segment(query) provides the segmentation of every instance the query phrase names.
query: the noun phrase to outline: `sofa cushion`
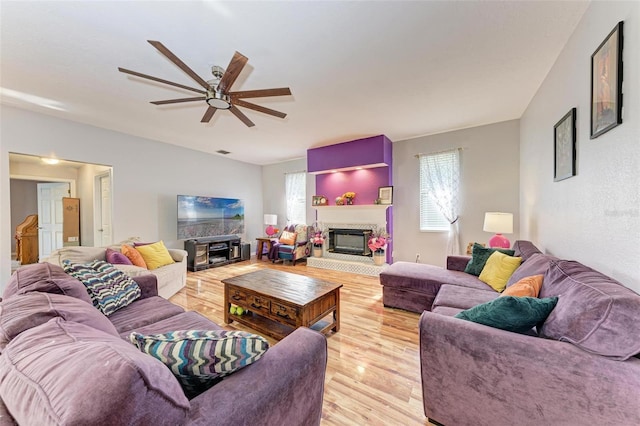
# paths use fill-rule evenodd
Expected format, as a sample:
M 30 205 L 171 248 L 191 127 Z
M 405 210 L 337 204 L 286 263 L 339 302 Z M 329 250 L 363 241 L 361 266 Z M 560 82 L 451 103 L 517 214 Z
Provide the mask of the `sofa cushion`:
M 442 284 L 451 284 L 486 290 L 492 290 L 489 286 L 481 281 L 475 276 L 463 272 L 448 270 L 438 266 L 401 261 L 395 262 L 384 269 L 380 274 L 380 283 L 385 286 L 418 289 L 433 295 L 435 297 Z
M 144 299 L 140 299 L 112 314 L 108 319 L 112 322 L 119 334 L 132 331 L 137 329 L 184 312 L 184 309 L 166 300 L 159 296 L 155 296 Z
M 197 312 L 193 311 L 186 311 L 144 326 L 135 328 L 135 332 L 145 335 L 165 333 L 177 330 L 222 330 L 222 328 Z M 120 333 L 120 337 L 128 341 L 132 330 L 128 330 Z
M 460 309 L 468 309 L 474 306 L 485 303 L 494 299 L 499 295 L 490 289 L 486 290 L 472 289 L 454 285 L 444 284 L 441 287 L 433 303 L 433 308 L 442 306 L 459 308 Z
M 14 338 L 24 331 L 38 326 L 47 322 L 53 318 L 59 317 L 69 321 L 73 321 L 84 324 L 117 337 L 118 333 L 112 323 L 97 309 L 85 302 L 68 296 L 38 292 L 31 292 L 26 294 L 13 297 L 3 301 L 0 305 L 0 352 Z
M 488 284 L 496 291 L 501 292 L 505 289 L 508 280 L 521 263 L 521 258 L 507 255 L 500 252 L 496 251 L 488 259 L 479 277 L 480 280 Z
M 129 245 L 123 244 L 121 248 L 122 253 L 131 261 L 133 265 L 143 268 L 148 269 L 143 257 L 137 249 Z
M 72 263 L 87 263 L 96 260 L 106 260 L 106 248 L 102 247 L 72 246 L 55 250 L 46 261 L 59 266 L 63 265 L 64 261 L 68 261 Z
M 538 297 L 541 288 L 543 283 L 543 275 L 535 275 L 530 277 L 526 277 L 520 280 L 516 283 L 511 286 L 506 288 L 500 295 L 501 296 L 535 297 Z
M 514 255 L 523 259 L 523 262 L 526 262 L 529 258 L 535 254 L 541 254 L 541 252 L 532 242 L 524 240 L 516 240 L 513 245 Z
M 156 358 L 168 366 L 186 391 L 187 395 L 194 396 L 215 384 L 218 379 L 234 372 L 260 359 L 269 347 L 268 341 L 261 336 L 242 331 L 210 330 L 190 330 L 148 335 L 132 332 L 129 339 L 140 350 Z
M 112 264 L 133 265 L 131 261 L 122 253 L 118 251 L 111 248 L 107 248 L 105 254 L 105 259 L 107 262 Z
M 536 253 L 525 259 L 523 258 L 522 264 L 520 265 L 509 279 L 507 283 L 507 287 L 511 286 L 523 278 L 524 278 L 536 275 L 544 275 L 548 268 L 551 261 L 558 258 L 540 253 Z
M 4 300 L 16 294 L 25 294 L 29 292 L 40 292 L 61 294 L 76 298 L 92 305 L 92 301 L 85 286 L 81 282 L 65 273 L 61 267 L 48 263 L 38 263 L 24 266 L 18 269 L 11 277 L 7 285 L 3 294 Z
M 110 264 L 104 261 L 96 260 L 87 264 L 72 264 L 65 260 L 64 271 L 78 279 L 84 284 L 87 289 L 95 307 L 99 309 L 102 313 L 108 316 L 112 314 L 116 311 L 128 305 L 140 297 L 141 293 L 139 286 L 127 275 Z
M 472 251 L 472 257 L 466 267 L 464 272 L 472 275 L 479 276 L 481 273 L 487 261 L 492 254 L 497 251 L 508 255 L 513 257 L 514 251 L 509 249 L 493 248 L 486 248 L 481 245 L 477 243 L 474 243 Z
M 150 244 L 141 245 L 135 248 L 141 255 L 149 270 L 152 270 L 175 263 L 168 251 L 162 240 L 157 242 Z
M 142 353 L 128 342 L 85 325 L 56 318 L 24 332 L 9 343 L 0 357 L 0 396 L 18 424 L 44 425 L 49 424 L 82 425 L 152 424 L 182 424 L 186 421 L 190 405 L 179 384 L 167 367 L 157 360 Z
M 544 283 L 539 297 L 559 296 L 558 305 L 540 329 L 540 334 L 544 337 L 570 342 L 588 352 L 609 357 L 618 360 L 625 360 L 640 353 L 640 322 L 637 317 L 640 310 L 640 296 L 613 279 L 575 261 L 560 260 L 552 262 L 544 278 Z
M 544 321 L 556 305 L 558 298 L 556 297 L 540 299 L 529 297 L 519 297 L 507 296 L 505 297 L 499 297 L 489 302 L 479 305 L 456 314 L 455 317 L 496 328 L 519 333 L 526 333 L 539 323 Z

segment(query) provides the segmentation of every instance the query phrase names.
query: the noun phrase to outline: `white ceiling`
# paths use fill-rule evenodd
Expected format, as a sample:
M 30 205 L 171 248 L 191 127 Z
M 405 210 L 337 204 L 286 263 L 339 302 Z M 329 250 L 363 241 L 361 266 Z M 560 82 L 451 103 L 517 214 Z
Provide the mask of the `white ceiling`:
M 1 103 L 210 153 L 221 149 L 231 151 L 230 158 L 256 164 L 268 164 L 304 156 L 307 149 L 383 133 L 393 141 L 519 118 L 538 88 L 589 4 L 584 1 L 503 1 L 251 2 L 180 1 L 96 2 L 92 1 L 12 2 L 0 2 Z M 197 88 L 197 84 L 145 40 L 159 40 L 198 74 L 209 81 L 211 65 L 226 66 L 236 49 L 250 59 L 232 88 L 236 91 L 290 86 L 293 96 L 248 100 L 289 114 L 284 120 L 243 108 L 243 111 L 257 125 L 250 129 L 228 111 L 219 111 L 208 125 L 199 122 L 207 106 L 199 102 L 156 107 L 150 101 L 195 96 L 192 92 L 119 73 L 118 66 Z

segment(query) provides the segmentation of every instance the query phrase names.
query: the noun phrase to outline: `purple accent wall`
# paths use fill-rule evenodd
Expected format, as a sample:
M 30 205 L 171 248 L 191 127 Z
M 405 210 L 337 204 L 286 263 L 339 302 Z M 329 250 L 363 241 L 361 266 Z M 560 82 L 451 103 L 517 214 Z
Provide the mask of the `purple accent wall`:
M 389 166 L 392 164 L 392 153 L 391 142 L 384 134 L 372 137 L 311 149 L 307 151 L 307 169 L 309 173 L 324 172 L 337 169 L 383 163 Z
M 353 204 L 374 204 L 374 200 L 378 198 L 378 188 L 381 186 L 389 186 L 389 167 L 374 168 L 350 171 L 322 174 L 316 176 L 316 191 L 317 195 L 323 195 L 327 197 L 329 201 L 329 205 L 335 205 L 335 199 L 348 191 L 352 191 L 357 194 Z
M 307 153 L 308 173 L 326 172 L 316 175 L 316 195 L 323 195 L 327 197 L 330 205 L 335 205 L 335 198 L 348 191 L 352 191 L 356 193 L 354 204 L 372 205 L 378 197 L 378 188 L 382 186 L 392 186 L 392 143 L 385 135 L 371 137 L 308 150 Z M 351 167 L 365 166 L 384 162 L 387 166 L 331 173 L 330 170 Z M 389 207 L 386 212 L 387 218 L 387 232 L 393 237 L 393 207 Z M 386 253 L 387 263 L 392 263 L 393 241 L 388 244 Z

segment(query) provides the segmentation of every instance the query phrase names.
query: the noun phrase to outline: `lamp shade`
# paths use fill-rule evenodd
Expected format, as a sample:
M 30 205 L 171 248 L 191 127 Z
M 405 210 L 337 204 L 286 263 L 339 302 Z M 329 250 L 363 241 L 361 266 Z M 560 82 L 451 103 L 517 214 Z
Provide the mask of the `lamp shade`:
M 503 233 L 513 233 L 513 213 L 491 212 L 486 212 L 485 215 L 483 230 L 486 232 Z
M 264 224 L 269 225 L 277 225 L 277 215 L 273 214 L 264 214 Z

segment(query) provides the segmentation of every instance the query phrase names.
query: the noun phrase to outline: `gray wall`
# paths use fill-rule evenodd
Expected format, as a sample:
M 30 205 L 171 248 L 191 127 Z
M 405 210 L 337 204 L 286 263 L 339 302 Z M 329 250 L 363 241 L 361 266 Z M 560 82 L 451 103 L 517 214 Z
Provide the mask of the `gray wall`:
M 16 243 L 14 236 L 16 228 L 28 215 L 37 214 L 37 187 L 38 181 L 15 179 L 10 179 L 10 191 L 14 194 L 20 194 L 22 195 L 12 198 L 10 209 L 11 219 L 11 223 L 10 227 L 11 231 L 11 253 L 15 253 Z
M 394 218 L 394 261 L 415 261 L 416 253 L 420 253 L 420 262 L 444 266 L 446 261 L 447 232 L 420 232 L 419 227 L 419 166 L 416 154 L 438 152 L 443 150 L 462 147 L 461 160 L 461 197 L 459 225 L 461 251 L 465 251 L 467 244 L 475 241 L 485 243 L 493 235 L 482 231 L 485 211 L 510 212 L 514 214 L 514 234 L 506 235 L 512 242 L 519 237 L 519 126 L 518 119 L 499 123 L 396 142 L 393 145 Z
M 640 293 L 640 125 L 640 2 L 592 2 L 576 29 L 521 119 L 520 185 L 521 201 L 521 234 L 548 252 L 559 257 L 575 259 L 614 278 Z M 623 123 L 596 139 L 590 140 L 590 56 L 619 21 L 624 21 L 624 98 Z M 577 107 L 577 176 L 558 182 L 553 182 L 553 125 L 573 107 Z
M 0 288 L 4 287 L 10 275 L 10 263 L 11 237 L 9 171 L 8 151 L 44 156 L 54 155 L 60 158 L 97 164 L 113 165 L 113 221 L 114 241 L 119 241 L 131 236 L 139 236 L 146 240 L 163 240 L 170 247 L 183 247 L 183 242 L 176 239 L 176 194 L 185 194 L 237 198 L 244 200 L 246 233 L 243 237 L 248 239 L 262 233 L 262 206 L 261 167 L 154 141 L 10 107 L 2 106 L 0 110 L 2 117 L 0 156 L 0 254 Z

